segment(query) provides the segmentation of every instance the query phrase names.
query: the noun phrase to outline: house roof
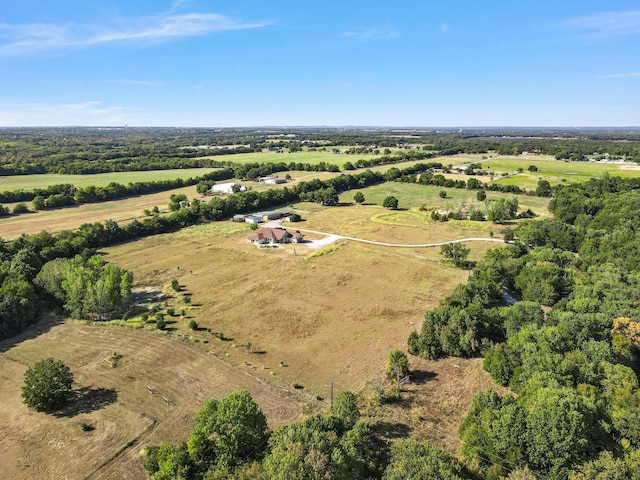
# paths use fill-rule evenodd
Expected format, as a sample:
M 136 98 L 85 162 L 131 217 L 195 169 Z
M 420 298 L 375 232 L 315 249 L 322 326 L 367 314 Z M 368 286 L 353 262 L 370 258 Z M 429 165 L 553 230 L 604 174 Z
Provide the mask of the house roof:
M 264 239 L 268 239 L 277 241 L 281 241 L 287 238 L 293 237 L 297 239 L 302 239 L 302 235 L 298 232 L 293 235 L 285 229 L 279 228 L 260 228 L 257 233 L 247 238 L 252 241 L 259 241 Z
M 250 240 L 258 241 L 264 239 L 270 239 L 280 241 L 286 238 L 291 237 L 290 233 L 283 229 L 273 228 L 262 228 L 254 235 L 249 237 L 249 241 Z

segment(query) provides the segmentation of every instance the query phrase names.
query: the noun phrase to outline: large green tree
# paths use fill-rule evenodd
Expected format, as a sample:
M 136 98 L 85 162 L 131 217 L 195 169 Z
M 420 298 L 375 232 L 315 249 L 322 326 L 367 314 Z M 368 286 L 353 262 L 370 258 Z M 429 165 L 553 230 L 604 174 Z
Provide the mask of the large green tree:
M 489 205 L 487 215 L 488 219 L 493 222 L 498 224 L 503 223 L 508 220 L 516 218 L 518 207 L 518 199 L 514 197 L 510 199 L 504 197 L 500 197 L 495 200 Z
M 388 356 L 387 367 L 387 374 L 389 378 L 394 379 L 400 378 L 408 375 L 409 371 L 409 367 L 408 360 L 406 354 L 401 351 L 396 349 L 391 351 Z
M 266 418 L 247 390 L 241 390 L 230 394 L 219 401 L 214 399 L 209 399 L 195 417 L 196 425 L 188 442 L 188 451 L 192 459 L 205 471 L 213 465 L 225 467 L 231 467 L 250 460 L 256 457 L 266 445 L 267 436 L 268 432 Z
M 23 401 L 27 406 L 36 410 L 48 412 L 53 411 L 63 405 L 68 396 L 71 391 L 73 383 L 73 376 L 69 368 L 62 361 L 51 358 L 46 358 L 36 363 L 25 372 L 24 379 L 24 385 L 22 388 L 22 395 Z
M 460 242 L 454 243 L 442 244 L 440 254 L 444 256 L 448 260 L 452 262 L 455 266 L 460 267 L 465 267 L 467 264 L 467 259 L 470 252 L 470 249 L 466 247 Z
M 314 415 L 302 421 L 277 429 L 270 440 L 271 451 L 263 463 L 266 480 L 279 480 L 356 479 L 375 478 L 379 473 L 378 447 L 374 444 L 373 434 L 367 424 L 358 421 L 351 429 L 347 429 L 343 421 L 335 416 Z

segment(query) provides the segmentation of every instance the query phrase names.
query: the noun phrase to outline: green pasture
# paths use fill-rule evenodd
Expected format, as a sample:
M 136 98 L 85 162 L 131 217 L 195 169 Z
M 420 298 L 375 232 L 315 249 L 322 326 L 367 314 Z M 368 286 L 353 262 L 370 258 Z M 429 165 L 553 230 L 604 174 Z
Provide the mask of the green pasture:
M 386 183 L 361 189 L 347 191 L 340 195 L 340 201 L 344 203 L 354 203 L 353 198 L 356 192 L 361 191 L 365 197 L 365 204 L 371 204 L 382 205 L 384 200 L 388 196 L 395 196 L 399 202 L 399 208 L 408 209 L 422 207 L 449 210 L 455 210 L 464 205 L 468 207 L 474 206 L 480 208 L 484 207 L 484 202 L 477 201 L 476 190 L 458 189 L 407 183 L 387 182 Z M 517 195 L 520 212 L 529 208 L 540 215 L 548 215 L 547 207 L 550 199 L 525 195 Z M 515 195 L 496 192 L 487 192 L 487 201 L 501 197 L 511 198 Z M 446 198 L 440 198 L 440 191 L 446 191 Z
M 287 164 L 291 162 L 310 164 L 315 165 L 324 162 L 337 165 L 341 167 L 347 162 L 355 163 L 359 159 L 368 159 L 377 157 L 376 155 L 370 154 L 335 154 L 330 151 L 331 147 L 327 147 L 328 151 L 324 152 L 318 151 L 303 151 L 291 153 L 285 150 L 283 153 L 275 152 L 264 152 L 205 157 L 215 160 L 222 161 L 227 161 L 240 164 L 253 163 L 278 163 L 283 162 Z
M 170 180 L 180 178 L 184 179 L 198 177 L 215 170 L 215 168 L 194 168 L 190 169 L 181 169 L 123 172 L 104 173 L 98 174 L 76 175 L 44 174 L 8 176 L 0 177 L 0 191 L 31 190 L 57 184 L 72 184 L 77 187 L 96 186 L 103 187 L 113 182 L 123 184 L 150 181 Z
M 548 180 L 551 184 L 568 183 L 579 183 L 587 181 L 591 178 L 596 178 L 606 174 L 625 177 L 640 177 L 640 166 L 601 163 L 595 162 L 580 162 L 558 161 L 553 156 L 501 156 L 481 161 L 482 167 L 486 170 L 491 170 L 497 172 L 510 172 L 509 177 L 496 176 L 496 183 L 515 185 L 529 189 L 535 189 L 538 180 L 543 179 Z M 529 172 L 528 167 L 533 164 L 538 168 L 538 172 Z M 523 173 L 515 173 L 522 167 Z

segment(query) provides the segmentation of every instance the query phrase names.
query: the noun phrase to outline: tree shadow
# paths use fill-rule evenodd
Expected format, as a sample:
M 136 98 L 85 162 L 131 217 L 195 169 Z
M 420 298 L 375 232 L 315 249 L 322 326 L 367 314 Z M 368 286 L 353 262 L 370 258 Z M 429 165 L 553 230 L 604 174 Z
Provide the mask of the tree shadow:
M 63 320 L 53 315 L 47 315 L 46 318 L 40 319 L 31 324 L 21 331 L 15 332 L 11 332 L 4 338 L 0 339 L 0 353 L 5 352 L 24 341 L 35 338 L 48 332 L 55 326 L 63 322 Z
M 117 390 L 110 388 L 100 388 L 82 387 L 71 392 L 65 406 L 53 414 L 58 417 L 64 417 L 71 418 L 79 414 L 88 413 L 102 409 L 116 402 L 118 398 Z
M 402 423 L 383 421 L 379 421 L 381 422 L 377 422 L 371 426 L 372 430 L 379 436 L 383 438 L 392 439 L 405 438 L 409 436 L 411 432 L 411 428 L 407 425 Z
M 423 370 L 412 370 L 410 374 L 411 376 L 411 383 L 418 385 L 421 385 L 436 378 L 438 374 L 434 372 Z

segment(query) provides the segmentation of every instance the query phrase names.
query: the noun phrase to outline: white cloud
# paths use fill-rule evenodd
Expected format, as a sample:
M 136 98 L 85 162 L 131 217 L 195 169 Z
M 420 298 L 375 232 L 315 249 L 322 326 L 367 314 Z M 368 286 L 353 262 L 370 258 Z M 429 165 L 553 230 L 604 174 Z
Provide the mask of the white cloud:
M 618 11 L 604 12 L 572 18 L 560 23 L 563 28 L 582 31 L 589 37 L 594 38 L 608 38 L 635 35 L 640 34 L 640 10 L 633 10 L 629 11 Z
M 640 72 L 627 72 L 629 73 L 616 74 L 602 75 L 597 78 L 604 79 L 625 78 L 629 78 L 640 77 Z
M 196 13 L 176 14 L 171 13 L 143 17 L 109 26 L 101 25 L 82 25 L 70 23 L 63 25 L 36 23 L 14 25 L 0 22 L 0 54 L 9 55 L 73 48 L 80 48 L 106 44 L 118 44 L 134 42 L 158 42 L 183 37 L 199 36 L 217 32 L 257 28 L 269 25 L 269 23 L 250 23 L 238 21 L 225 16 L 213 13 Z M 174 3 L 172 10 L 178 7 L 182 2 Z
M 393 29 L 374 27 L 367 27 L 341 33 L 341 36 L 347 38 L 352 38 L 361 41 L 370 41 L 379 38 L 387 38 L 389 39 L 398 37 L 398 32 Z

